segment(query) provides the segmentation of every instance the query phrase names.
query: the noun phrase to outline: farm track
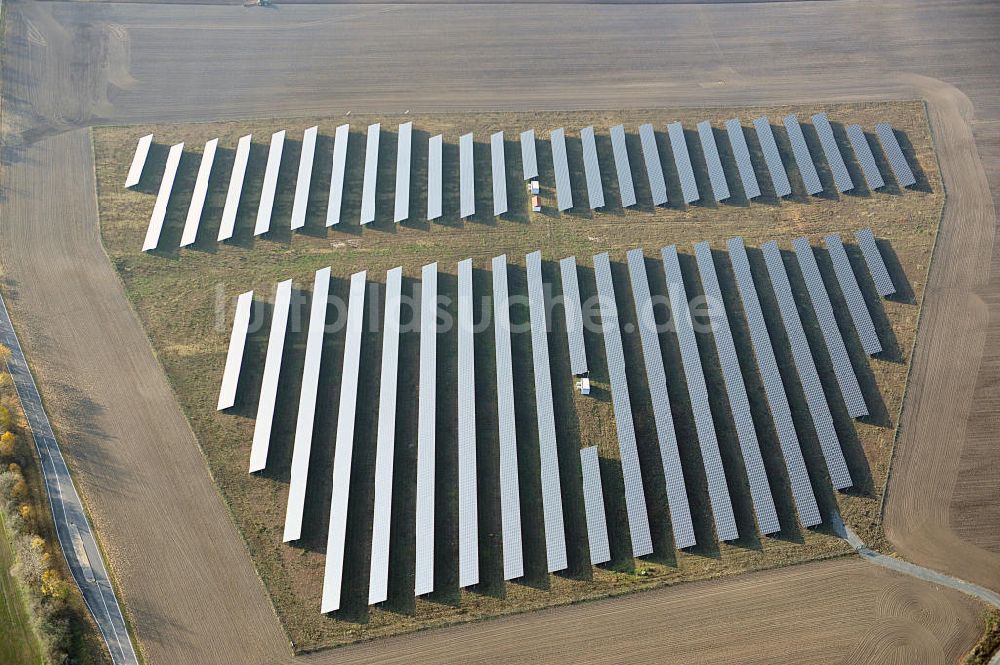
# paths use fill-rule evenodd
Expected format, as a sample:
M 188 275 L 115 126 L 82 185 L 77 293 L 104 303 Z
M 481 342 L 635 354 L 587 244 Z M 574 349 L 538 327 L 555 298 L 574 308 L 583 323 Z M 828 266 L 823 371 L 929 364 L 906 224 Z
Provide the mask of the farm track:
M 929 280 L 885 510 L 885 527 L 892 544 L 905 559 L 1000 590 L 1000 506 L 995 499 L 996 465 L 991 463 L 1000 416 L 1000 287 L 992 194 L 1000 192 L 1000 99 L 996 76 L 1000 7 L 989 4 L 903 4 L 872 11 L 863 3 L 745 5 L 536 7 L 527 21 L 523 5 L 281 7 L 275 10 L 144 5 L 8 3 L 3 58 L 3 131 L 0 248 L 5 294 L 59 438 L 116 576 L 145 656 L 150 663 L 271 663 L 291 660 L 287 642 L 148 342 L 100 245 L 88 127 L 94 124 L 225 119 L 240 117 L 371 111 L 739 105 L 919 97 L 926 99 L 948 197 Z M 978 605 L 964 597 L 852 560 L 838 560 L 702 583 L 400 638 L 311 656 L 308 661 L 475 660 L 505 651 L 513 661 L 569 659 L 580 654 L 599 662 L 667 652 L 691 660 L 791 662 L 825 659 L 836 644 L 848 661 L 951 662 L 975 640 Z

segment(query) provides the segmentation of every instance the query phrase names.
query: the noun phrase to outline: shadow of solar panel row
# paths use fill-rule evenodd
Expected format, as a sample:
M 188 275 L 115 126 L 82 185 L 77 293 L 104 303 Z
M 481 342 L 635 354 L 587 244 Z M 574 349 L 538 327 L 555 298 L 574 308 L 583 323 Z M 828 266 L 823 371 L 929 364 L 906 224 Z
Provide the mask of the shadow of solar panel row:
M 856 332 L 864 350 L 870 356 L 882 352 L 882 347 L 877 335 L 872 319 L 839 234 L 832 234 L 825 237 L 824 242 L 828 250 L 838 283 L 845 300 Z
M 797 309 L 781 254 L 775 241 L 762 244 L 761 248 L 792 352 L 793 360 L 832 483 L 836 489 L 845 489 L 853 485 L 834 426 L 833 421 Z
M 855 236 L 876 289 L 880 296 L 887 297 L 895 293 L 895 289 L 883 259 L 879 251 L 871 229 L 867 228 L 856 232 Z
M 819 324 L 824 343 L 832 364 L 834 372 L 841 394 L 849 415 L 853 418 L 864 416 L 869 413 L 854 371 L 851 361 L 836 321 L 832 304 L 828 295 L 812 249 L 807 238 L 797 238 L 792 242 L 807 289 L 812 308 Z

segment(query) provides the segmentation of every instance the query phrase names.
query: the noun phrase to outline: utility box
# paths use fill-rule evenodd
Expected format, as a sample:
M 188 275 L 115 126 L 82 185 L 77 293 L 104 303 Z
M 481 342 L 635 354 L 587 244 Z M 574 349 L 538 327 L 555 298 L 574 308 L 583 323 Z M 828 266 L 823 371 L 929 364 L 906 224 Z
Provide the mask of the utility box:
M 531 194 L 536 195 L 540 194 L 540 186 L 538 180 L 532 180 L 529 186 Z
M 582 395 L 589 395 L 591 391 L 590 380 L 586 377 L 582 377 L 576 382 L 576 387 Z
M 532 212 L 541 212 L 541 205 L 539 196 L 532 196 Z

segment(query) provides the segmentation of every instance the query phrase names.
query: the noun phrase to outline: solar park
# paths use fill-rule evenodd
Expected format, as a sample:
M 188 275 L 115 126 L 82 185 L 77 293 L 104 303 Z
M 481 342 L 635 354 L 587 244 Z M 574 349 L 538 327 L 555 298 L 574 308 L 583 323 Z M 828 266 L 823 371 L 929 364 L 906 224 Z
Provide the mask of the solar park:
M 180 257 L 183 275 L 208 265 L 226 275 L 216 374 L 197 378 L 180 357 L 164 364 L 178 386 L 203 385 L 202 397 L 181 399 L 200 438 L 205 427 L 227 432 L 218 444 L 202 443 L 257 561 L 286 582 L 267 586 L 297 645 L 324 645 L 397 632 L 425 617 L 478 616 L 769 565 L 768 561 L 825 557 L 843 546 L 826 531 L 833 509 L 850 520 L 864 514 L 864 486 L 879 486 L 886 412 L 891 413 L 906 369 L 869 344 L 873 334 L 891 354 L 910 353 L 913 332 L 904 325 L 913 306 L 880 291 L 899 291 L 900 268 L 912 284 L 925 251 L 908 229 L 873 220 L 870 236 L 842 218 L 890 204 L 929 209 L 934 202 L 921 190 L 873 190 L 846 126 L 859 125 L 885 182 L 899 182 L 874 126 L 887 119 L 915 150 L 928 145 L 922 122 L 889 105 L 766 110 L 772 119 L 794 116 L 823 190 L 810 198 L 788 122 L 769 126 L 791 195 L 779 197 L 755 120 L 762 109 L 489 117 L 359 116 L 275 126 L 201 127 L 215 136 L 176 136 L 155 129 L 140 184 L 124 195 L 148 198 L 147 215 L 128 234 L 106 228 L 112 248 L 146 271 L 168 255 Z M 154 251 L 142 252 L 169 147 L 182 141 L 191 147 L 219 139 L 194 242 L 179 249 L 206 158 L 179 157 Z M 840 189 L 816 116 L 824 112 L 856 191 Z M 543 213 L 529 213 L 526 183 L 541 180 Z M 921 151 L 905 155 L 914 173 L 937 177 Z M 274 133 L 286 131 L 278 171 L 270 167 Z M 223 208 L 236 205 L 231 235 L 220 242 Z M 140 135 L 134 131 L 116 187 L 121 189 Z M 277 258 L 276 252 L 314 248 L 293 265 Z M 260 205 L 270 206 L 268 231 L 255 238 Z M 722 304 L 707 324 L 697 298 Z M 264 138 L 249 148 L 240 174 L 241 136 Z M 265 487 L 277 506 L 252 505 Z M 592 394 L 577 391 L 579 377 L 589 378 Z M 202 312 L 217 296 L 203 288 Z M 762 220 L 802 219 L 799 227 Z M 228 203 L 237 178 L 245 187 Z

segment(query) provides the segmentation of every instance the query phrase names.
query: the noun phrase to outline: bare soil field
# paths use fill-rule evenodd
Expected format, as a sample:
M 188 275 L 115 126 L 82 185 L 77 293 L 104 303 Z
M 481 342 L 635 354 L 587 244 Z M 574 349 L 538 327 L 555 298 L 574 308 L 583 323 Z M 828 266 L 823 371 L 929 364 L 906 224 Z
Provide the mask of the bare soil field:
M 457 554 L 455 336 L 442 334 L 439 361 L 437 592 L 426 600 L 412 601 L 412 510 L 416 398 L 417 333 L 403 334 L 397 434 L 395 532 L 405 545 L 392 553 L 391 603 L 369 611 L 366 599 L 377 409 L 365 409 L 358 424 L 349 533 L 347 607 L 334 619 L 318 615 L 343 333 L 328 334 L 302 542 L 283 547 L 281 537 L 307 317 L 304 298 L 293 311 L 268 471 L 260 477 L 246 474 L 267 332 L 265 307 L 251 344 L 238 414 L 215 412 L 215 395 L 225 358 L 233 298 L 249 288 L 269 298 L 277 281 L 295 277 L 297 287 L 308 293 L 314 269 L 333 266 L 334 294 L 344 298 L 350 273 L 368 269 L 370 280 L 382 282 L 386 269 L 402 264 L 411 289 L 423 264 L 440 261 L 443 295 L 454 297 L 456 261 L 474 257 L 477 293 L 488 294 L 490 257 L 505 251 L 511 264 L 511 294 L 525 294 L 523 254 L 542 249 L 545 276 L 558 294 L 558 258 L 575 254 L 581 263 L 583 298 L 594 295 L 590 256 L 611 250 L 620 287 L 618 301 L 626 331 L 636 323 L 623 260 L 625 250 L 642 246 L 650 258 L 653 293 L 667 293 L 657 250 L 675 242 L 683 254 L 690 298 L 700 293 L 690 254 L 693 243 L 708 239 L 718 249 L 729 236 L 744 235 L 751 247 L 775 238 L 787 252 L 792 238 L 807 234 L 819 247 L 824 234 L 838 231 L 853 245 L 853 230 L 870 225 L 882 242 L 903 297 L 884 303 L 867 290 L 887 351 L 869 363 L 847 318 L 841 320 L 873 414 L 855 427 L 841 404 L 829 360 L 816 353 L 857 487 L 836 507 L 784 336 L 774 336 L 805 452 L 825 515 L 836 509 L 871 542 L 880 542 L 879 506 L 915 334 L 919 303 L 944 197 L 921 102 L 825 106 L 844 143 L 843 124 L 888 121 L 901 132 L 921 179 L 916 191 L 859 192 L 844 196 L 806 197 L 796 176 L 792 200 L 779 202 L 771 190 L 751 205 L 738 192 L 731 201 L 689 206 L 587 209 L 578 127 L 652 122 L 656 128 L 680 119 L 688 129 L 707 117 L 718 127 L 729 117 L 812 115 L 820 107 L 382 116 L 353 116 L 342 223 L 328 231 L 325 226 L 332 132 L 344 117 L 95 129 L 98 198 L 105 246 L 147 331 L 295 646 L 305 650 L 470 619 L 843 554 L 848 546 L 827 531 L 799 531 L 757 371 L 746 372 L 784 530 L 779 538 L 759 539 L 719 369 L 709 336 L 701 342 L 719 435 L 743 539 L 716 546 L 694 426 L 673 334 L 664 336 L 672 404 L 701 547 L 677 554 L 672 544 L 652 415 L 636 333 L 625 335 L 639 445 L 658 553 L 639 562 L 629 556 L 621 475 L 603 348 L 599 335 L 587 334 L 594 396 L 584 398 L 573 391 L 563 327 L 550 334 L 558 418 L 571 567 L 567 575 L 549 576 L 545 568 L 531 365 L 515 363 L 515 387 L 527 576 L 514 584 L 502 583 L 495 462 L 497 455 L 492 330 L 477 335 L 477 427 L 483 495 L 483 583 L 473 592 L 458 593 Z M 511 178 L 511 214 L 497 220 L 482 212 L 463 224 L 457 212 L 457 136 L 470 130 L 483 140 L 493 131 L 505 130 L 510 173 L 520 173 L 519 131 L 566 125 L 576 208 L 560 216 L 556 211 L 551 155 L 539 142 L 543 213 L 530 214 L 524 188 Z M 228 164 L 217 163 L 195 249 L 176 250 L 204 140 L 221 136 L 222 161 L 231 163 L 237 137 L 251 132 L 262 142 L 253 146 L 233 245 L 214 241 L 228 186 Z M 604 461 L 613 551 L 613 565 L 590 572 L 576 450 L 596 444 Z M 139 251 L 169 145 L 182 140 L 186 145 L 159 251 L 149 255 Z M 320 125 L 319 156 L 304 234 L 288 232 L 302 128 Z M 266 240 L 251 236 L 270 133 L 289 129 L 271 231 Z M 415 126 L 410 222 L 393 225 L 395 126 L 408 119 Z M 358 225 L 365 126 L 378 120 L 383 125 L 376 222 L 366 229 Z M 431 224 L 424 222 L 427 136 L 445 134 L 445 217 Z M 137 137 L 149 132 L 156 137 L 148 174 L 135 192 L 122 187 Z M 378 395 L 379 333 L 373 330 L 362 343 L 361 405 Z M 477 211 L 491 210 L 488 144 L 477 145 Z M 814 348 L 823 345 L 792 252 L 789 267 Z M 608 202 L 618 198 L 610 138 L 600 130 L 598 144 Z M 637 134 L 629 134 L 640 201 L 649 200 Z M 743 364 L 756 367 L 741 315 L 734 319 Z M 683 200 L 669 153 L 663 156 L 672 201 Z M 704 158 L 697 148 L 693 156 L 701 191 L 710 192 Z M 726 297 L 738 299 L 723 251 L 719 258 Z M 514 334 L 514 356 L 530 356 L 530 334 Z M 779 321 L 776 305 L 765 287 L 760 290 L 770 321 Z M 795 164 L 783 128 L 776 130 L 786 164 Z M 821 252 L 828 283 L 836 284 L 827 256 Z M 513 308 L 513 323 L 527 321 L 525 308 Z M 753 253 L 757 276 L 766 273 L 757 251 Z M 368 315 L 378 318 L 381 302 L 369 302 Z M 807 127 L 814 154 L 820 154 L 819 142 Z M 729 140 L 718 136 L 726 156 Z
M 876 20 L 866 3 L 787 3 L 734 7 L 729 5 L 538 7 L 529 21 L 520 5 L 280 7 L 274 11 L 236 8 L 56 3 L 5 3 L 0 259 L 6 296 L 63 447 L 103 542 L 147 663 L 275 663 L 290 659 L 286 639 L 178 406 L 100 244 L 88 126 L 330 114 L 348 111 L 583 108 L 760 105 L 914 98 L 926 99 L 948 199 L 930 273 L 884 513 L 890 545 L 909 559 L 998 589 L 1000 556 L 970 541 L 998 531 L 991 428 L 998 392 L 994 363 L 983 361 L 987 340 L 996 340 L 999 320 L 994 196 L 1000 195 L 1000 106 L 995 68 L 999 6 L 979 3 L 882 6 Z M 524 659 L 570 628 L 618 643 L 623 654 L 671 639 L 716 638 L 715 654 L 755 646 L 761 662 L 790 649 L 828 660 L 829 652 L 810 651 L 811 635 L 782 630 L 802 615 L 784 611 L 800 598 L 806 607 L 828 608 L 840 561 L 808 566 L 825 584 L 769 596 L 767 605 L 756 605 L 757 590 L 733 586 L 750 575 L 617 599 L 622 625 L 590 610 L 603 604 L 576 605 L 564 621 L 545 623 L 546 612 L 527 615 L 509 654 Z M 698 602 L 672 606 L 673 593 L 716 586 L 729 592 L 709 604 L 746 607 L 761 621 L 741 635 L 722 630 L 709 614 L 690 633 L 671 630 Z M 478 637 L 491 623 L 445 630 L 454 658 L 476 660 Z M 855 643 L 859 631 L 847 622 L 863 609 L 852 605 L 823 626 L 845 628 L 830 648 Z M 636 606 L 663 621 L 628 640 L 623 630 Z M 427 633 L 380 643 L 404 658 Z M 763 574 L 781 584 L 804 568 L 791 567 Z M 959 532 L 954 528 L 970 505 L 981 512 Z M 344 658 L 341 650 L 309 658 L 317 663 Z M 875 582 L 857 577 L 852 586 L 860 593 Z

